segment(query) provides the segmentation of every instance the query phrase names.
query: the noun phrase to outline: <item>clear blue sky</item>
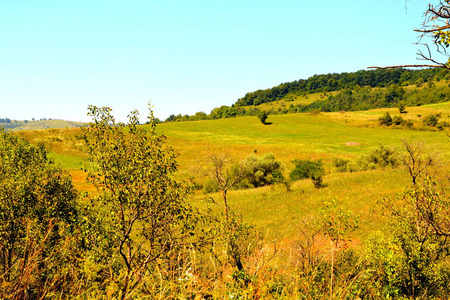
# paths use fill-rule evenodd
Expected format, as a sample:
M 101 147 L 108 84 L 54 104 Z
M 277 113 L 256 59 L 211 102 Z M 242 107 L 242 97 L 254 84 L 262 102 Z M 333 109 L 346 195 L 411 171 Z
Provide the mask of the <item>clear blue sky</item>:
M 110 106 L 119 120 L 123 120 L 132 109 L 138 109 L 145 120 L 148 100 L 152 102 L 156 116 L 165 120 L 170 114 L 193 114 L 198 111 L 210 112 L 215 106 L 230 105 L 248 92 L 272 87 L 283 82 L 305 79 L 315 74 L 353 72 L 374 65 L 378 66 L 416 63 L 417 35 L 412 29 L 420 27 L 429 1 L 382 0 L 313 1 L 291 0 L 189 0 L 94 0 L 0 0 L 0 116 L 20 120 L 35 118 L 57 118 L 76 121 L 90 121 L 86 114 L 88 105 Z

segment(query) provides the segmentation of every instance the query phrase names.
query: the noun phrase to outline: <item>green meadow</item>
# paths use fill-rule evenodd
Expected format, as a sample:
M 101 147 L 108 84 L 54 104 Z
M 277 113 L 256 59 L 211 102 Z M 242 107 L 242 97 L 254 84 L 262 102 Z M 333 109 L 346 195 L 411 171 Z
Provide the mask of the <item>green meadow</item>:
M 243 216 L 245 220 L 253 224 L 271 237 L 280 237 L 295 238 L 297 227 L 302 221 L 314 219 L 326 201 L 336 199 L 342 208 L 349 209 L 361 216 L 361 224 L 354 237 L 361 236 L 383 224 L 383 220 L 379 215 L 380 206 L 376 203 L 384 197 L 393 197 L 402 192 L 411 183 L 407 173 L 403 168 L 390 169 L 390 168 L 350 173 L 338 173 L 333 169 L 332 162 L 333 158 L 345 158 L 356 159 L 381 145 L 402 151 L 402 140 L 418 140 L 423 142 L 429 150 L 439 152 L 446 173 L 450 152 L 450 141 L 445 132 L 434 130 L 414 130 L 402 128 L 391 128 L 379 126 L 377 119 L 387 111 L 394 115 L 399 113 L 395 109 L 379 109 L 363 112 L 341 112 L 335 113 L 270 115 L 268 119 L 269 125 L 264 125 L 255 117 L 243 117 L 213 120 L 162 123 L 157 125 L 157 130 L 167 136 L 167 142 L 178 154 L 178 176 L 186 179 L 194 178 L 200 186 L 207 180 L 203 171 L 212 167 L 208 155 L 224 154 L 235 161 L 241 161 L 253 154 L 260 155 L 271 153 L 283 164 L 285 176 L 293 169 L 292 159 L 323 160 L 326 173 L 323 181 L 327 186 L 321 189 L 315 189 L 310 179 L 294 182 L 289 193 L 282 184 L 246 190 L 232 190 L 229 194 L 230 204 L 233 211 Z M 20 133 L 27 139 L 33 142 L 43 142 L 51 151 L 50 156 L 64 168 L 71 171 L 75 184 L 84 190 L 85 186 L 82 168 L 84 155 L 80 129 L 50 129 L 48 130 L 26 131 Z M 420 122 L 418 115 L 440 113 L 445 121 L 450 113 L 450 102 L 416 107 L 409 107 L 403 116 Z M 192 201 L 201 207 L 206 207 L 205 199 L 212 197 L 220 201 L 220 194 L 205 195 L 199 189 L 194 195 Z
M 310 180 L 303 180 L 294 183 L 289 193 L 283 185 L 270 186 L 254 189 L 230 191 L 230 198 L 233 211 L 243 215 L 246 220 L 252 223 L 273 237 L 285 236 L 291 238 L 295 238 L 297 227 L 302 221 L 314 219 L 325 202 L 336 198 L 339 205 L 361 216 L 361 225 L 355 236 L 361 236 L 374 229 L 379 229 L 383 222 L 379 212 L 380 206 L 376 203 L 384 197 L 394 197 L 403 191 L 410 184 L 410 180 L 405 170 L 401 168 L 348 173 L 338 173 L 334 171 L 331 162 L 334 157 L 357 158 L 382 145 L 395 148 L 400 152 L 402 148 L 402 140 L 421 140 L 431 152 L 438 150 L 446 166 L 449 158 L 450 142 L 448 137 L 444 132 L 386 128 L 379 125 L 371 119 L 377 119 L 387 110 L 377 110 L 365 112 L 350 112 L 344 113 L 350 121 L 346 123 L 341 121 L 342 113 L 270 115 L 268 119 L 269 125 L 264 125 L 255 117 L 245 117 L 215 120 L 167 123 L 159 124 L 158 129 L 168 137 L 168 142 L 179 153 L 180 173 L 195 175 L 198 168 L 207 168 L 210 164 L 207 158 L 209 154 L 225 153 L 236 160 L 241 160 L 252 154 L 273 153 L 276 159 L 283 162 L 286 174 L 293 168 L 292 159 L 323 160 L 327 175 L 323 178 L 327 188 L 315 189 Z M 420 112 L 424 114 L 443 110 L 450 112 L 448 103 L 413 108 L 414 113 Z M 207 196 L 198 192 L 195 197 L 200 204 Z M 207 195 L 219 199 L 220 195 Z M 205 180 L 199 173 L 198 180 Z

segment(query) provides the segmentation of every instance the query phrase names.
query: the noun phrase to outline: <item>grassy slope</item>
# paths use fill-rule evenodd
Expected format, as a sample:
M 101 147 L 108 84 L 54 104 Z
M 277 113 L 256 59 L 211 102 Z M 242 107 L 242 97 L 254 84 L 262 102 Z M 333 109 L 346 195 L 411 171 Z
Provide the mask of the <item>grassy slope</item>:
M 401 139 L 419 139 L 424 141 L 430 149 L 439 149 L 447 162 L 449 158 L 450 143 L 447 136 L 442 132 L 384 128 L 378 126 L 371 119 L 377 120 L 386 110 L 378 110 L 360 113 L 347 113 L 347 123 L 341 120 L 342 114 L 336 113 L 315 115 L 303 114 L 281 115 L 270 116 L 268 120 L 274 124 L 266 126 L 262 125 L 256 117 L 247 117 L 209 121 L 186 122 L 161 124 L 157 127 L 169 137 L 168 141 L 180 154 L 180 170 L 192 174 L 199 165 L 206 166 L 208 153 L 226 152 L 236 159 L 242 159 L 256 151 L 260 154 L 272 152 L 276 158 L 284 163 L 287 171 L 292 168 L 291 161 L 296 158 L 305 159 L 324 159 L 328 174 L 325 178 L 328 188 L 316 190 L 308 180 L 294 183 L 293 192 L 287 193 L 283 186 L 268 187 L 242 191 L 231 191 L 230 196 L 231 204 L 235 211 L 243 214 L 244 218 L 269 231 L 270 236 L 295 236 L 296 227 L 302 220 L 317 216 L 324 202 L 336 198 L 343 207 L 362 215 L 361 228 L 356 234 L 361 237 L 374 228 L 379 228 L 383 221 L 376 212 L 380 209 L 376 202 L 385 196 L 392 197 L 402 192 L 409 183 L 409 178 L 404 170 L 379 170 L 346 174 L 334 173 L 331 167 L 332 157 L 357 157 L 368 152 L 381 144 L 401 148 Z M 408 109 L 421 114 L 434 113 L 438 110 L 446 115 L 450 112 L 450 105 L 449 103 Z M 359 146 L 347 146 L 345 142 L 359 142 Z M 207 197 L 198 193 L 196 198 L 200 200 Z M 215 199 L 220 200 L 220 195 L 212 195 Z
M 236 158 L 249 155 L 255 150 L 259 153 L 273 152 L 277 158 L 286 163 L 295 158 L 327 158 L 331 160 L 332 156 L 353 156 L 365 153 L 381 144 L 395 146 L 400 146 L 402 138 L 419 138 L 435 148 L 448 148 L 446 136 L 440 132 L 406 130 L 408 129 L 393 129 L 376 126 L 372 127 L 356 127 L 357 123 L 348 122 L 348 125 L 338 120 L 339 115 L 330 113 L 317 115 L 301 114 L 278 115 L 270 116 L 268 120 L 272 125 L 262 125 L 256 117 L 243 117 L 235 119 L 225 119 L 210 121 L 199 121 L 161 124 L 157 127 L 169 137 L 169 141 L 182 155 L 180 161 L 186 166 L 191 165 L 200 157 L 206 156 L 207 152 L 222 151 L 224 149 Z M 383 114 L 384 109 L 369 117 L 376 119 Z M 350 147 L 345 144 L 349 142 L 357 142 L 362 145 Z M 361 122 L 361 118 L 356 118 L 357 122 Z M 353 112 L 346 115 L 352 116 Z
M 324 182 L 329 186 L 319 190 L 315 189 L 309 180 L 295 182 L 290 193 L 281 185 L 248 190 L 231 191 L 229 197 L 232 209 L 243 215 L 246 220 L 252 222 L 272 237 L 295 237 L 299 221 L 316 217 L 324 202 L 336 198 L 343 207 L 362 215 L 361 228 L 356 234 L 361 237 L 374 228 L 379 228 L 383 221 L 376 212 L 379 208 L 376 202 L 384 196 L 392 197 L 403 191 L 409 180 L 404 170 L 381 170 L 353 173 L 334 173 L 331 167 L 332 157 L 357 157 L 377 147 L 380 143 L 386 146 L 400 147 L 402 138 L 421 139 L 432 149 L 437 149 L 442 152 L 446 162 L 450 159 L 450 143 L 447 136 L 442 132 L 384 128 L 378 126 L 376 120 L 387 110 L 376 110 L 364 112 L 338 113 L 275 115 L 268 118 L 272 125 L 262 125 L 256 117 L 246 117 L 208 121 L 182 122 L 160 124 L 157 128 L 168 136 L 168 142 L 180 155 L 179 159 L 181 176 L 196 176 L 200 181 L 204 180 L 197 170 L 208 166 L 207 153 L 225 153 L 238 160 L 243 159 L 253 153 L 262 154 L 272 152 L 285 166 L 286 173 L 293 168 L 291 161 L 296 158 L 303 159 L 324 159 L 327 172 Z M 80 129 L 52 129 L 46 130 L 21 132 L 31 142 L 44 142 L 52 151 L 51 156 L 70 171 L 78 188 L 83 190 L 89 188 L 84 182 L 84 174 L 80 169 L 84 155 Z M 408 109 L 407 117 L 418 118 L 416 114 L 440 113 L 445 116 L 450 115 L 450 103 L 442 103 Z M 207 197 L 198 191 L 193 200 L 197 205 L 204 206 L 203 200 Z M 345 142 L 359 142 L 359 146 L 347 146 Z M 220 201 L 220 195 L 209 195 Z

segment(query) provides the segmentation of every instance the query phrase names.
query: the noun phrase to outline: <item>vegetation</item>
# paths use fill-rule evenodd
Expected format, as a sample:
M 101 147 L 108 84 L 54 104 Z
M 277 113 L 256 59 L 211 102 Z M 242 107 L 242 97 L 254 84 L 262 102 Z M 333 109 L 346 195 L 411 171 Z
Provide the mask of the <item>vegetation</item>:
M 2 131 L 0 135 L 0 229 L 0 278 L 1 284 L 0 297 L 4 299 L 35 299 L 42 298 L 49 294 L 70 290 L 71 286 L 77 279 L 73 277 L 72 267 L 79 268 L 76 254 L 66 245 L 73 241 L 79 219 L 77 193 L 73 187 L 70 176 L 53 162 L 48 156 L 42 144 L 34 146 L 23 140 Z
M 309 178 L 312 179 L 314 186 L 317 188 L 325 187 L 324 186 L 322 177 L 326 174 L 321 160 L 315 162 L 307 160 L 299 160 L 297 159 L 292 161 L 295 167 L 290 173 L 290 179 L 294 181 L 297 180 Z
M 434 148 L 446 150 L 450 146 L 444 133 L 436 131 L 387 130 L 375 124 L 372 129 L 338 122 L 342 114 L 305 114 L 274 116 L 274 126 L 262 126 L 256 118 L 243 118 L 238 122 L 227 120 L 167 124 L 138 126 L 136 113 L 132 113 L 128 124 L 116 123 L 109 109 L 90 107 L 93 123 L 81 131 L 70 129 L 22 133 L 24 137 L 41 145 L 33 146 L 15 135 L 4 133 L 4 140 L 13 139 L 4 149 L 14 149 L 15 145 L 24 145 L 18 153 L 26 153 L 27 147 L 46 153 L 41 142 L 51 145 L 62 160 L 75 155 L 87 158 L 85 166 L 91 187 L 77 183 L 77 187 L 90 192 L 78 195 L 67 177 L 47 156 L 35 160 L 44 162 L 48 170 L 58 169 L 67 184 L 65 208 L 71 208 L 71 218 L 65 219 L 46 212 L 47 205 L 41 209 L 51 219 L 40 230 L 22 229 L 25 246 L 13 249 L 33 254 L 27 257 L 28 264 L 23 263 L 24 256 L 17 252 L 17 267 L 25 266 L 27 276 L 2 273 L 3 298 L 13 298 L 14 291 L 23 291 L 25 298 L 57 295 L 61 298 L 146 298 L 172 299 L 201 297 L 215 299 L 231 298 L 368 298 L 374 299 L 433 296 L 438 299 L 448 294 L 447 217 L 447 188 L 444 180 L 437 184 L 427 176 L 435 174 L 439 159 L 419 143 L 404 138 L 418 134 Z M 208 179 L 216 186 L 207 195 L 196 193 L 186 180 L 193 174 L 189 167 L 200 163 L 204 171 L 199 173 L 196 186 L 205 186 Z M 318 190 L 301 178 L 325 179 L 328 188 Z M 332 160 L 351 161 L 340 169 L 354 173 L 334 173 Z M 47 183 L 41 167 L 30 169 L 24 179 L 34 178 L 33 171 Z M 17 191 L 31 188 L 11 185 L 6 175 L 1 183 Z M 421 115 L 438 114 L 431 107 L 420 106 Z M 287 175 L 293 181 L 288 194 L 283 187 Z M 402 197 L 394 197 L 414 178 L 415 184 L 407 188 Z M 56 243 L 48 243 L 55 229 L 57 223 Z M 39 193 L 54 193 L 55 189 L 38 188 Z M 167 143 L 182 152 L 179 158 Z M 169 136 L 167 140 L 159 133 L 162 129 Z M 387 219 L 375 212 L 382 209 Z M 351 139 L 361 143 L 345 145 Z M 254 153 L 242 160 L 244 152 Z M 376 201 L 381 199 L 381 206 L 377 209 Z M 264 237 L 265 229 L 273 232 Z M 72 147 L 85 140 L 82 146 Z M 15 162 L 28 156 L 19 156 Z M 412 107 L 407 110 L 418 114 Z M 34 165 L 28 161 L 23 165 Z
M 282 166 L 280 162 L 275 160 L 274 154 L 269 153 L 259 157 L 254 155 L 248 157 L 244 162 L 242 167 L 240 179 L 237 184 L 240 188 L 251 188 L 260 187 L 277 183 L 282 182 L 284 178 L 282 172 Z
M 190 190 L 188 186 L 173 179 L 171 175 L 176 171 L 175 153 L 164 145 L 164 137 L 154 133 L 155 123 L 151 121 L 151 128 L 150 132 L 137 127 L 138 121 L 137 112 L 131 112 L 128 125 L 116 123 L 108 108 L 99 108 L 92 106 L 89 113 L 93 118 L 93 123 L 83 131 L 92 168 L 88 174 L 88 179 L 97 189 L 99 193 L 91 198 L 92 210 L 95 214 L 95 226 L 90 233 L 96 242 L 93 246 L 96 256 L 95 263 L 104 266 L 103 273 L 110 269 L 107 288 L 111 289 L 116 297 L 123 299 L 132 297 L 136 290 L 147 291 L 142 280 L 156 269 L 172 270 L 176 272 L 177 261 L 173 257 L 181 258 L 185 253 L 187 244 L 194 242 L 188 238 L 195 236 L 196 223 L 192 208 L 184 201 Z
M 245 95 L 231 107 L 224 106 L 214 109 L 210 115 L 198 113 L 193 116 L 172 116 L 166 121 L 205 120 L 197 122 L 159 124 L 150 111 L 149 123 L 138 125 L 137 111 L 131 113 L 127 124 L 117 123 L 108 108 L 88 107 L 93 121 L 86 128 L 34 131 L 15 133 L 0 131 L 0 299 L 447 299 L 450 292 L 450 264 L 449 133 L 450 111 L 448 73 L 437 69 L 416 70 L 388 69 L 350 73 L 321 75 Z M 437 7 L 430 5 L 422 35 L 432 34 L 434 43 L 444 51 L 448 46 L 448 24 L 438 27 L 433 21 L 448 20 L 448 1 L 442 1 Z M 237 122 L 228 118 L 243 115 L 257 116 L 264 125 L 270 112 L 273 126 L 263 126 L 253 117 L 242 118 Z M 445 70 L 449 63 L 439 64 L 430 56 L 418 54 Z M 280 102 L 276 113 L 263 105 Z M 20 122 L 0 119 L 10 129 Z M 200 164 L 201 172 L 195 172 L 192 167 Z M 63 170 L 55 161 L 61 162 L 67 170 Z
M 258 112 L 257 116 L 259 120 L 260 120 L 263 125 L 266 125 L 266 121 L 268 117 L 268 113 L 265 111 L 261 111 L 259 112 Z
M 223 106 L 213 109 L 209 115 L 201 112 L 192 116 L 184 115 L 171 115 L 165 122 L 182 121 L 189 121 L 228 118 L 239 116 L 258 116 L 264 111 L 271 115 L 276 114 L 307 112 L 318 110 L 325 112 L 352 111 L 359 111 L 379 108 L 396 107 L 404 114 L 406 106 L 414 106 L 447 101 L 450 95 L 450 86 L 437 83 L 449 79 L 448 71 L 432 68 L 420 70 L 394 69 L 381 69 L 369 71 L 359 71 L 351 73 L 316 75 L 304 80 L 300 80 L 288 83 L 284 83 L 270 89 L 260 90 L 246 94 L 243 98 L 238 99 L 232 106 Z M 316 97 L 311 101 L 296 101 L 296 99 L 305 99 L 318 93 L 321 97 Z M 266 104 L 280 103 L 278 109 L 267 109 Z
M 355 172 L 371 170 L 378 168 L 395 167 L 400 164 L 399 160 L 399 155 L 395 149 L 390 148 L 380 145 L 379 148 L 373 150 L 368 154 L 360 156 L 358 159 L 354 160 L 339 158 L 333 158 L 333 165 L 337 172 Z

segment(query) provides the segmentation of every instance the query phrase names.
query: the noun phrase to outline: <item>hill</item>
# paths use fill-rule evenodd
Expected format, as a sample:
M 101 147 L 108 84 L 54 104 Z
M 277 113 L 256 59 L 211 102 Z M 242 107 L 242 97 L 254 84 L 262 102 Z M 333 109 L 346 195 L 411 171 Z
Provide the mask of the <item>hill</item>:
M 361 71 L 350 73 L 316 75 L 304 80 L 299 80 L 292 82 L 284 83 L 269 89 L 254 91 L 237 100 L 232 106 L 222 106 L 213 109 L 210 114 L 199 112 L 194 115 L 171 115 L 165 122 L 229 118 L 239 116 L 252 116 L 257 115 L 259 111 L 264 110 L 271 114 L 281 114 L 301 112 L 307 112 L 318 110 L 326 112 L 367 110 L 371 109 L 395 107 L 399 105 L 414 106 L 433 103 L 444 102 L 450 97 L 450 88 L 448 84 L 449 75 L 448 71 L 439 69 L 407 70 L 401 69 L 383 70 Z
M 35 130 L 48 129 L 52 128 L 56 129 L 63 128 L 71 128 L 84 126 L 86 124 L 79 122 L 68 121 L 62 120 L 50 119 L 46 120 L 30 121 L 26 120 L 26 121 L 11 120 L 7 118 L 3 119 L 0 119 L 0 127 L 1 127 L 8 131 L 14 131 Z

